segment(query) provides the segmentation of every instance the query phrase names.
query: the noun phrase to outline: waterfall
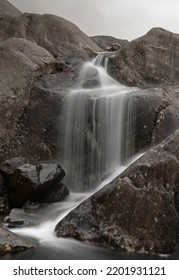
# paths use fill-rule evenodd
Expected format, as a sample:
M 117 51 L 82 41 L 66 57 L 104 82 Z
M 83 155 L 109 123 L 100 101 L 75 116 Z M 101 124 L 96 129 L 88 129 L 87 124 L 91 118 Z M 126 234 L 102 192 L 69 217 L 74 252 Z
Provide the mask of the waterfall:
M 90 62 L 85 63 L 80 73 L 79 89 L 73 90 L 64 98 L 62 110 L 60 118 L 59 153 L 59 159 L 66 173 L 65 182 L 70 189 L 74 191 L 87 191 L 92 189 L 97 186 L 106 175 L 113 171 L 121 165 L 133 154 L 134 138 L 134 125 L 132 124 L 134 113 L 134 108 L 132 100 L 131 93 L 134 89 L 126 87 L 118 83 L 107 74 L 108 59 L 115 54 L 106 52 L 98 54 L 97 57 Z
M 54 229 L 57 223 L 81 202 L 97 190 L 103 187 L 114 179 L 126 168 L 128 164 L 135 160 L 137 157 L 131 158 L 134 150 L 134 133 L 135 109 L 132 94 L 136 89 L 126 87 L 118 83 L 107 74 L 107 62 L 113 54 L 109 53 L 100 53 L 93 61 L 85 63 L 81 70 L 79 83 L 80 87 L 66 95 L 63 101 L 63 106 L 60 117 L 59 126 L 59 159 L 66 173 L 65 182 L 71 191 L 69 197 L 66 198 L 64 202 L 54 203 L 43 216 L 43 222 L 39 225 L 31 227 L 12 229 L 17 234 L 35 239 L 43 246 L 47 246 L 47 256 L 49 253 L 49 246 L 59 250 L 59 252 L 64 251 L 70 255 L 81 250 L 77 248 L 75 242 L 70 240 L 56 237 L 54 233 Z M 34 213 L 38 214 L 36 208 Z

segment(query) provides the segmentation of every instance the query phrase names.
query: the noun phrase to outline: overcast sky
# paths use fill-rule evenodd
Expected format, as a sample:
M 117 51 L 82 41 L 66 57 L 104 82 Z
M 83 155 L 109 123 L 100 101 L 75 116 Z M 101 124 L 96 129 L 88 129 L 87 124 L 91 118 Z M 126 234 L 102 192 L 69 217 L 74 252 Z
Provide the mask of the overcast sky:
M 88 35 L 110 35 L 118 38 L 131 40 L 143 35 L 153 27 L 162 27 L 176 33 L 179 33 L 179 0 L 9 0 L 11 3 L 23 12 L 33 12 L 42 14 L 47 13 L 58 15 L 74 23 L 83 31 Z

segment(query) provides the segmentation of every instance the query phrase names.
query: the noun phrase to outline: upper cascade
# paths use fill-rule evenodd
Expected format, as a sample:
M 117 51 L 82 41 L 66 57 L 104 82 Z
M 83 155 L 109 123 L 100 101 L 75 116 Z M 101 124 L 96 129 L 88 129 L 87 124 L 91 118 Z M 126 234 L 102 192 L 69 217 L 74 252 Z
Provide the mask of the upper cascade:
M 89 62 L 86 62 L 83 66 L 80 73 L 80 85 L 82 88 L 86 88 L 90 89 L 91 88 L 95 88 L 113 86 L 119 86 L 119 82 L 118 84 L 112 77 L 110 77 L 107 72 L 108 64 L 109 57 L 110 58 L 115 56 L 114 52 L 101 52 L 97 54 L 96 58 Z

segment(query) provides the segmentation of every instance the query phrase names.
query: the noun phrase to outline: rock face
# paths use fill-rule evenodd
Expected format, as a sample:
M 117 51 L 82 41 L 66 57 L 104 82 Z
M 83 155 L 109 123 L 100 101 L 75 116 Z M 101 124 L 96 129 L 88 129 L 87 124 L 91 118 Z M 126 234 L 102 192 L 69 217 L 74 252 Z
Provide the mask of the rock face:
M 178 66 L 179 56 L 179 35 L 170 32 L 160 28 L 153 28 L 144 36 L 132 41 L 125 47 L 121 49 L 118 53 L 115 58 L 111 58 L 110 74 L 117 80 L 125 84 L 135 86 L 147 86 L 147 87 L 161 84 L 163 85 L 172 85 L 178 83 L 179 79 L 179 70 Z
M 15 252 L 21 251 L 35 247 L 37 246 L 33 243 L 29 241 L 24 239 L 25 238 L 20 237 L 15 234 L 11 232 L 7 229 L 1 226 L 0 227 L 0 254 L 10 253 Z
M 10 38 L 0 44 L 1 51 L 0 54 L 0 80 L 3 81 L 0 85 L 0 101 L 2 105 L 0 115 L 1 124 L 0 125 L 0 161 L 11 156 L 9 155 L 19 155 L 18 147 L 21 143 L 17 143 L 18 128 L 21 124 L 19 122 L 26 106 L 30 103 L 31 93 L 31 88 L 36 77 L 45 72 L 50 72 L 53 67 L 55 60 L 49 52 L 33 43 L 25 39 L 15 38 Z
M 37 166 L 26 163 L 21 164 L 22 162 L 22 158 L 17 158 L 13 160 L 8 160 L 1 164 L 1 171 L 6 181 L 7 196 L 11 208 L 18 207 L 22 207 L 24 203 L 28 201 L 49 202 L 55 202 L 63 200 L 69 193 L 69 191 L 66 186 L 61 183 L 62 178 L 65 176 L 65 172 L 58 164 L 54 163 L 48 163 L 38 164 Z
M 16 18 L 10 19 L 6 17 L 1 19 L 0 36 L 0 40 L 5 40 L 11 37 L 24 38 L 30 41 L 35 42 L 40 46 L 44 48 L 50 52 L 53 56 L 58 57 L 63 59 L 69 59 L 78 55 L 84 57 L 89 53 L 89 54 L 100 50 L 93 41 L 76 26 L 72 23 L 64 19 L 57 16 L 45 14 L 46 15 L 32 14 L 25 13 Z
M 4 179 L 0 173 L 0 215 L 3 215 L 8 213 L 9 211 L 9 205 L 7 197 L 7 193 L 5 185 Z
M 61 100 L 71 87 L 76 86 L 78 70 L 81 64 L 92 56 L 100 49 L 93 41 L 76 26 L 70 22 L 62 18 L 53 15 L 21 14 L 6 1 L 1 1 L 0 13 L 1 17 L 0 32 L 0 80 L 3 81 L 0 85 L 0 101 L 1 105 L 0 120 L 0 162 L 8 158 L 24 156 L 32 163 L 36 163 L 40 160 L 55 159 L 57 151 L 58 125 L 58 120 L 61 104 Z
M 169 134 L 173 132 L 177 129 L 179 128 L 179 97 L 178 92 L 179 94 L 179 88 L 177 87 L 168 87 L 170 88 L 165 88 L 165 96 L 163 99 L 163 106 L 160 106 L 160 110 L 158 110 L 157 115 L 155 122 L 155 127 L 152 133 L 152 139 L 151 143 L 153 144 L 157 144 L 161 141 L 165 139 Z
M 4 0 L 0 0 L 0 16 L 4 15 L 13 16 L 17 16 L 21 15 L 21 12 L 11 4 L 8 1 Z
M 179 129 L 160 144 L 148 152 L 133 164 L 112 182 L 85 201 L 69 214 L 57 225 L 55 229 L 57 236 L 67 237 L 72 237 L 97 244 L 122 250 L 151 253 L 162 253 L 167 254 L 172 252 L 178 241 L 179 209 L 178 201 L 179 171 Z

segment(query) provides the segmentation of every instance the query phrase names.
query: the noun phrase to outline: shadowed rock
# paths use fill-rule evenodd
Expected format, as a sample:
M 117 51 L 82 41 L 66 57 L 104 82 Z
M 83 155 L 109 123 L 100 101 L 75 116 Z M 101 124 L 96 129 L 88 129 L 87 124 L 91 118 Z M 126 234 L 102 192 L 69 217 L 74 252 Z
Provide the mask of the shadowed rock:
M 9 211 L 9 206 L 7 196 L 7 191 L 5 186 L 5 182 L 4 179 L 0 173 L 0 215 L 3 215 L 8 213 Z
M 16 207 L 22 207 L 25 202 L 30 201 L 53 202 L 62 201 L 69 193 L 69 189 L 64 185 L 60 183 L 65 174 L 64 170 L 57 164 L 53 163 L 46 163 L 40 164 L 36 166 L 25 163 L 21 165 L 17 165 L 21 163 L 21 159 L 17 159 L 13 160 L 8 160 L 1 164 L 3 168 L 3 175 L 6 180 L 6 185 L 8 198 L 11 208 Z M 7 169 L 7 161 L 9 165 Z M 10 162 L 12 162 L 12 166 L 10 166 Z M 13 171 L 13 166 L 15 167 Z M 14 161 L 16 164 L 14 165 Z

